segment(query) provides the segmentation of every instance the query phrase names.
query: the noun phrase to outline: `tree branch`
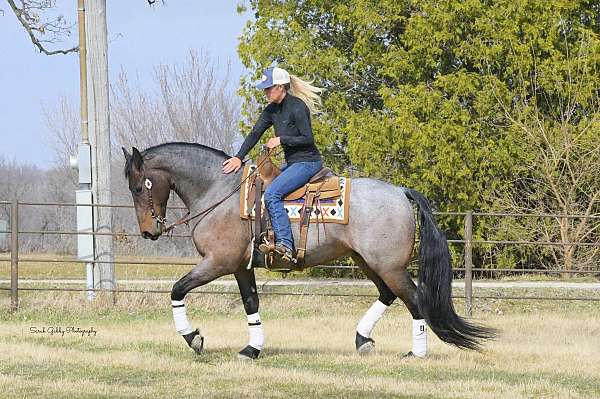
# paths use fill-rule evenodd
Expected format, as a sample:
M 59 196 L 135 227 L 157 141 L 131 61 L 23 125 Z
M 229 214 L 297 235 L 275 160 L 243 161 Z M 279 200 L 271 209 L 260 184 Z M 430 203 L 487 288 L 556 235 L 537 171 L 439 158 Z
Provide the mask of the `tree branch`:
M 13 0 L 7 0 L 7 1 L 17 18 L 21 24 L 25 29 L 29 35 L 32 42 L 38 49 L 42 53 L 47 55 L 66 54 L 73 52 L 78 52 L 79 50 L 78 46 L 67 50 L 55 50 L 53 51 L 47 50 L 35 36 L 33 32 L 35 28 L 30 25 L 23 16 L 24 12 L 23 9 L 19 9 L 15 4 Z

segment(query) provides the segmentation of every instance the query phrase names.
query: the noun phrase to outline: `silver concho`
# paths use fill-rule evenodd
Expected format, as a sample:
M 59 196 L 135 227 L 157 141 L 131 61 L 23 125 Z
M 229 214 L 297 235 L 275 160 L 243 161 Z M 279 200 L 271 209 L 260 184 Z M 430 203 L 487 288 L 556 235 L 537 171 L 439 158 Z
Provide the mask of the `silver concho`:
M 152 183 L 150 179 L 146 178 L 144 183 L 145 187 L 149 190 L 152 188 Z

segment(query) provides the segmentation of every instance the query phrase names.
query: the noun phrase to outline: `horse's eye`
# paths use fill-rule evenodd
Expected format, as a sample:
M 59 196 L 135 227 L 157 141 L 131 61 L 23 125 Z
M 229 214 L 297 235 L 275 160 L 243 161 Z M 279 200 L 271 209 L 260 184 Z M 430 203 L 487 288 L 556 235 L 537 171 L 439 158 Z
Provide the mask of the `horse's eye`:
M 142 186 L 136 186 L 134 189 L 134 193 L 139 194 L 141 193 L 143 189 Z

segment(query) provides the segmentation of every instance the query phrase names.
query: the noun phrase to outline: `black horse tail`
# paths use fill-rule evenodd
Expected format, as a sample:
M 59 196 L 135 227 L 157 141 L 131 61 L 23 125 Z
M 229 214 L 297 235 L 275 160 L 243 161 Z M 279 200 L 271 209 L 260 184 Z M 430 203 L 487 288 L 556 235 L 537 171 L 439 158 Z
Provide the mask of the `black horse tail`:
M 477 350 L 482 349 L 479 340 L 491 339 L 495 337 L 498 332 L 494 329 L 473 324 L 460 317 L 455 311 L 452 300 L 452 278 L 451 259 L 445 235 L 437 227 L 429 202 L 422 194 L 414 190 L 405 188 L 404 191 L 408 198 L 413 200 L 419 208 L 420 230 L 420 238 L 419 253 L 420 263 L 417 290 L 417 301 L 419 312 L 436 335 L 445 342 L 461 348 L 473 349 Z

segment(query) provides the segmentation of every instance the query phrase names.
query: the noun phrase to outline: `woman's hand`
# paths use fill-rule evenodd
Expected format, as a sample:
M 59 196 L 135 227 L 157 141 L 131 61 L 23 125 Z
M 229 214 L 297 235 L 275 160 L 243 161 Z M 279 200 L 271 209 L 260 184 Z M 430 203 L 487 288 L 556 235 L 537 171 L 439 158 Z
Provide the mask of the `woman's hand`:
M 270 149 L 272 149 L 280 145 L 281 145 L 280 137 L 276 137 L 269 139 L 266 145 Z
M 223 162 L 223 173 L 227 174 L 233 172 L 237 172 L 241 166 L 242 162 L 239 158 L 235 157 L 233 157 Z

